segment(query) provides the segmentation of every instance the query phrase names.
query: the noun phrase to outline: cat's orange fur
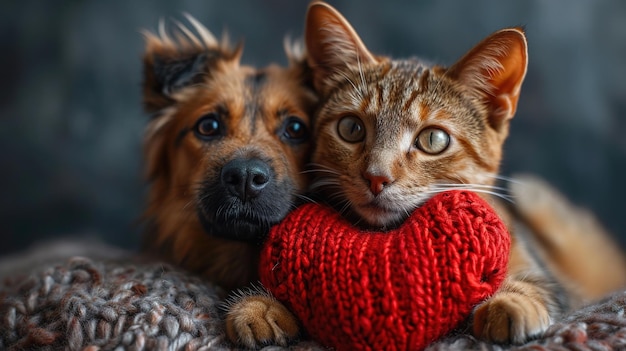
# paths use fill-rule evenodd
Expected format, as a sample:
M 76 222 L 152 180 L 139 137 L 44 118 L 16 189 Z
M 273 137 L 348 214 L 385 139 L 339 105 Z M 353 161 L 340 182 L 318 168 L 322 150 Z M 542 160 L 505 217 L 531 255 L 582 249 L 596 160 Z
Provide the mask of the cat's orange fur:
M 240 64 L 241 48 L 232 49 L 225 38 L 220 41 L 193 18 L 188 16 L 192 28 L 181 25 L 168 32 L 162 24 L 158 35 L 146 32 L 146 47 L 143 59 L 144 71 L 143 98 L 146 111 L 152 114 L 146 133 L 145 147 L 146 173 L 150 184 L 148 203 L 144 216 L 147 224 L 144 242 L 146 250 L 202 276 L 228 291 L 244 287 L 257 280 L 259 245 L 271 225 L 279 221 L 296 203 L 308 184 L 304 169 L 310 153 L 310 120 L 316 97 L 310 86 L 308 71 L 302 57 L 291 56 L 290 67 L 270 66 L 262 69 Z M 290 313 L 266 294 L 237 298 L 226 318 L 226 331 L 231 340 L 252 347 L 268 341 L 284 344 L 298 333 L 297 323 Z
M 518 219 L 517 223 L 521 228 L 532 232 L 532 239 L 536 240 L 534 247 L 542 256 L 543 260 L 555 274 L 556 278 L 561 278 L 563 284 L 568 285 L 573 294 L 577 291 L 582 299 L 573 299 L 574 307 L 584 301 L 596 300 L 605 297 L 607 293 L 626 287 L 626 260 L 619 245 L 613 241 L 612 235 L 603 227 L 593 213 L 586 209 L 572 204 L 552 186 L 538 177 L 529 175 L 515 176 L 510 185 L 510 192 L 516 203 L 511 207 Z
M 305 34 L 308 60 L 321 101 L 315 121 L 316 146 L 312 162 L 317 175 L 313 188 L 359 225 L 379 228 L 394 227 L 432 194 L 451 189 L 469 189 L 482 193 L 499 212 L 513 233 L 508 276 L 497 293 L 476 308 L 473 315 L 473 332 L 478 337 L 497 342 L 522 342 L 544 331 L 554 319 L 583 298 L 596 298 L 626 283 L 625 261 L 618 250 L 589 252 L 589 243 L 596 242 L 599 250 L 611 246 L 610 241 L 595 224 L 585 227 L 589 233 L 564 228 L 572 217 L 546 218 L 526 206 L 512 212 L 493 196 L 501 192 L 495 185 L 502 155 L 502 147 L 509 131 L 509 122 L 514 116 L 527 67 L 527 42 L 522 28 L 503 29 L 487 37 L 450 67 L 431 65 L 419 59 L 397 60 L 372 54 L 345 18 L 327 3 L 316 2 L 310 5 L 306 19 Z M 579 273 L 580 267 L 593 267 L 596 259 L 605 264 L 613 262 L 611 274 Z M 526 220 L 534 231 L 514 232 L 520 218 Z M 550 217 L 552 205 L 568 203 L 564 200 L 552 198 L 544 215 Z M 581 282 L 581 288 L 571 288 Z

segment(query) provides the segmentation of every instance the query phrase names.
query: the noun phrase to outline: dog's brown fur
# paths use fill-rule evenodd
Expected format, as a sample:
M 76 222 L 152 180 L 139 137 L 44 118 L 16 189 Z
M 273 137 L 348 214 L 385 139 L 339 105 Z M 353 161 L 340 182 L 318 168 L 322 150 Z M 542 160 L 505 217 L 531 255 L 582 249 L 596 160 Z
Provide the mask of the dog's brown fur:
M 309 117 L 317 100 L 307 78 L 307 69 L 303 59 L 289 51 L 290 66 L 286 68 L 273 65 L 260 70 L 240 64 L 241 46 L 232 49 L 225 38 L 219 41 L 192 17 L 187 16 L 197 34 L 181 25 L 168 33 L 161 22 L 158 35 L 146 31 L 146 47 L 143 59 L 144 71 L 143 98 L 145 110 L 152 115 L 145 138 L 146 175 L 150 183 L 148 205 L 144 215 L 147 229 L 144 237 L 145 249 L 206 278 L 228 291 L 246 286 L 257 279 L 258 245 L 271 225 L 279 221 L 295 204 L 307 187 L 307 179 L 303 171 L 310 152 Z M 277 338 L 276 332 L 291 336 L 298 330 L 266 330 L 265 334 L 253 335 L 258 331 L 239 331 L 229 326 L 230 337 L 254 347 L 259 340 Z M 248 307 L 236 312 L 247 318 L 251 314 L 261 315 L 265 307 L 272 304 L 272 299 L 254 298 Z M 260 299 L 265 304 L 261 309 L 254 307 Z M 264 324 L 262 317 L 254 320 Z

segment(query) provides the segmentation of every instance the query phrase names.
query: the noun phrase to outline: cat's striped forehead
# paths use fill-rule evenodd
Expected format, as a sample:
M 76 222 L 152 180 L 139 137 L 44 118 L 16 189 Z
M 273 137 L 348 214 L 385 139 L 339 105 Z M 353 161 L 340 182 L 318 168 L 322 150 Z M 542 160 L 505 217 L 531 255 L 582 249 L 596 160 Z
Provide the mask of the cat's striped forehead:
M 384 65 L 377 65 L 363 72 L 366 90 L 363 95 L 366 98 L 361 107 L 364 113 L 378 113 L 384 111 L 394 115 L 405 114 L 414 108 L 414 104 L 427 89 L 430 72 L 430 68 L 419 61 L 399 60 L 393 60 Z
M 402 119 L 413 114 L 420 105 L 428 105 L 429 110 L 437 110 L 446 109 L 455 114 L 461 109 L 470 114 L 475 115 L 481 112 L 476 110 L 476 105 L 470 96 L 465 96 L 464 91 L 453 81 L 444 76 L 444 68 L 432 65 L 420 59 L 407 59 L 403 60 L 389 60 L 374 65 L 358 66 L 340 74 L 334 81 L 338 82 L 329 97 L 329 102 L 334 105 L 357 112 L 370 115 L 385 115 L 386 119 Z

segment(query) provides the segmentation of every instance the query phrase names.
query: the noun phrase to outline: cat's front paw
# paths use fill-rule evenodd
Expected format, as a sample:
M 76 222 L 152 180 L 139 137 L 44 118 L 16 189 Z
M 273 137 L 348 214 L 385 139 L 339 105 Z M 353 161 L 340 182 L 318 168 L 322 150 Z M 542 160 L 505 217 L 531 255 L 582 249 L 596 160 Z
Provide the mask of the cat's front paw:
M 473 319 L 473 332 L 475 336 L 481 339 L 499 343 L 522 343 L 533 337 L 542 333 L 547 329 L 551 322 L 550 314 L 546 305 L 537 299 L 521 294 L 513 292 L 499 292 L 481 304 L 474 310 Z
M 297 337 L 299 333 L 299 326 L 295 317 L 285 306 L 270 296 L 262 295 L 251 295 L 243 297 L 229 306 L 225 321 L 227 337 L 234 343 L 242 345 L 252 349 L 258 348 L 262 346 L 276 344 L 274 345 L 286 346 L 289 342 Z

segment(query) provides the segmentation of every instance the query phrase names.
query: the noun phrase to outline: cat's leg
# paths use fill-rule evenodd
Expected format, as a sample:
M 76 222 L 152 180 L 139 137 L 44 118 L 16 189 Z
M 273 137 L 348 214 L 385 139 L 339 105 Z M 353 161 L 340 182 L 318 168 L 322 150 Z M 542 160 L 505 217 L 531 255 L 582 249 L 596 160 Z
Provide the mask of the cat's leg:
M 231 342 L 253 349 L 268 345 L 275 345 L 286 346 L 291 342 L 296 339 L 300 331 L 297 319 L 287 308 L 268 293 L 261 289 L 253 289 L 248 291 L 243 291 L 231 297 L 224 307 L 226 313 L 225 318 L 226 333 Z
M 498 291 L 491 297 L 476 308 L 473 315 L 473 332 L 475 336 L 482 339 L 500 343 L 521 343 L 544 332 L 556 317 L 563 313 L 567 306 L 568 297 L 561 286 L 542 265 L 540 261 L 529 252 L 525 243 L 517 237 L 513 237 L 508 275 Z

